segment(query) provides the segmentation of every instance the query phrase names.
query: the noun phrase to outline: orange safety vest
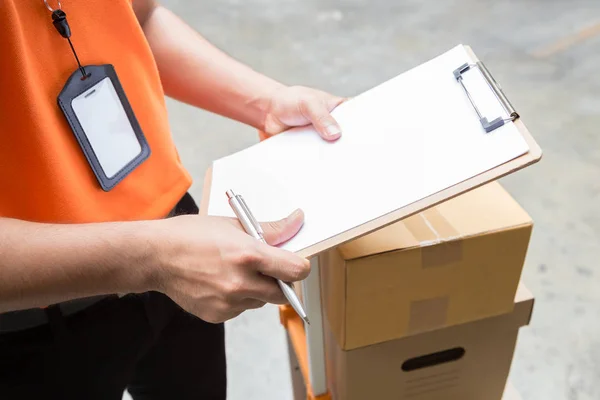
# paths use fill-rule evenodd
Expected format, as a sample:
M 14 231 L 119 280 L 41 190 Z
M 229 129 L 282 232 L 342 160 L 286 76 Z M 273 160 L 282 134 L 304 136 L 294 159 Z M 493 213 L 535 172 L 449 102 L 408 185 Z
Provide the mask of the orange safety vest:
M 151 156 L 109 192 L 104 192 L 99 185 L 63 114 L 57 104 L 57 96 L 77 65 L 68 43 L 52 25 L 51 14 L 42 0 L 1 0 L 0 13 L 3 22 L 0 26 L 0 172 L 0 216 L 32 221 L 68 223 L 153 219 L 165 216 L 190 187 L 192 179 L 182 166 L 171 136 L 163 90 L 155 60 L 132 8 L 131 0 L 60 0 L 67 15 L 72 32 L 71 40 L 83 65 L 113 64 L 117 74 L 151 149 Z M 56 0 L 48 3 L 56 6 Z

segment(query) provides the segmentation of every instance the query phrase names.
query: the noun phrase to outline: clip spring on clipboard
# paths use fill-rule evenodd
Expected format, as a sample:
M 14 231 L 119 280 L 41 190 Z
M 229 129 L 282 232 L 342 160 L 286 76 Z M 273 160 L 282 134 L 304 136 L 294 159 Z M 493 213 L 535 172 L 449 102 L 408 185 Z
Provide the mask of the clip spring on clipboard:
M 456 80 L 460 83 L 477 114 L 486 133 L 489 133 L 502 126 L 506 123 L 515 121 L 519 116 L 519 115 L 514 108 L 502 90 L 500 86 L 495 80 L 485 65 L 480 61 L 471 64 L 466 63 L 454 70 L 453 74 Z M 489 121 L 488 118 L 483 116 L 465 85 L 463 79 L 463 74 L 474 68 L 478 68 L 481 72 L 484 79 L 498 100 L 509 116 L 509 118 L 504 118 L 501 116 Z

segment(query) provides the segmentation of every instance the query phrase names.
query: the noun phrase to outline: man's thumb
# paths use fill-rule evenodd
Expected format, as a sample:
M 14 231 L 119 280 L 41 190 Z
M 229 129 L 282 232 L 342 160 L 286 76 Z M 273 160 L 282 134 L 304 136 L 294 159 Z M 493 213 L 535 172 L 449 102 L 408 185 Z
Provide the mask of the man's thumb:
M 275 246 L 285 242 L 295 236 L 302 226 L 304 222 L 304 214 L 302 210 L 298 209 L 284 219 L 277 221 L 260 223 L 264 233 L 265 240 L 271 245 Z
M 341 128 L 331 114 L 325 101 L 313 101 L 305 103 L 302 109 L 303 114 L 312 124 L 315 129 L 322 138 L 329 141 L 337 140 L 341 134 Z

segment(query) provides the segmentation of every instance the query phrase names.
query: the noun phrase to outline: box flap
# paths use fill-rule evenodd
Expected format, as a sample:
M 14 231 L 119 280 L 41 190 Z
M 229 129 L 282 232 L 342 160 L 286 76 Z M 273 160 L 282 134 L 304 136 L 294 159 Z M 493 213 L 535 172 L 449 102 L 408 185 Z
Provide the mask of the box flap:
M 522 281 L 520 281 L 515 295 L 515 309 L 514 311 L 517 315 L 518 326 L 524 326 L 529 325 L 532 316 L 534 305 L 534 298 L 533 294 L 529 290 Z
M 348 260 L 385 252 L 411 248 L 419 246 L 426 246 L 495 231 L 509 229 L 521 226 L 528 226 L 532 224 L 531 218 L 509 194 L 496 181 L 463 194 L 422 212 L 370 234 L 339 246 L 339 251 L 343 259 Z
M 419 246 L 420 243 L 410 231 L 407 227 L 404 222 L 398 222 L 387 227 L 338 247 L 339 252 L 343 259 L 348 260 L 399 249 L 404 249 Z M 418 214 L 407 219 L 413 219 L 420 218 Z
M 449 201 L 439 204 L 436 208 L 449 224 L 464 236 L 469 236 L 527 225 L 532 225 L 532 219 L 526 212 L 499 183 L 493 182 Z M 470 218 L 465 218 L 465 215 L 470 215 Z

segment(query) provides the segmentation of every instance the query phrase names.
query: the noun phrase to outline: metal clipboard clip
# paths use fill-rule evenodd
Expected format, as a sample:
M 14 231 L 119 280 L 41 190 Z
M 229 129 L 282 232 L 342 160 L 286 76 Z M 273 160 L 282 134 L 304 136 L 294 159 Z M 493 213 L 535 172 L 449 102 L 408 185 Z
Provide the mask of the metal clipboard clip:
M 486 133 L 489 133 L 509 122 L 515 121 L 519 116 L 512 105 L 503 92 L 500 86 L 494 79 L 489 71 L 481 61 L 473 64 L 466 63 L 454 70 L 453 74 L 456 80 L 460 83 L 477 114 Z M 478 68 L 481 72 L 484 79 L 509 116 L 509 118 L 498 117 L 490 121 L 482 115 L 465 85 L 463 79 L 463 74 L 474 68 Z

